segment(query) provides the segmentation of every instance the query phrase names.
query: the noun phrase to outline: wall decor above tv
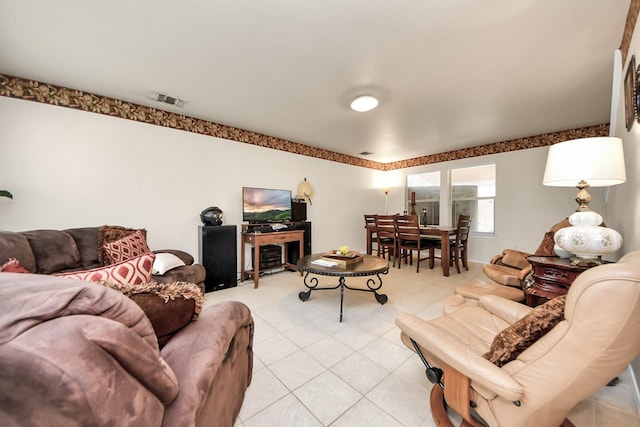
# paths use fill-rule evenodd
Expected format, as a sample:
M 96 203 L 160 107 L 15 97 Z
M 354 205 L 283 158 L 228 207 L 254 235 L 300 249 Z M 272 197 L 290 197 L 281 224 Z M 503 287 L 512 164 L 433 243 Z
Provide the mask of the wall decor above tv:
M 248 187 L 243 187 L 242 191 L 243 205 L 243 221 L 251 223 L 279 222 L 292 221 L 292 194 L 291 190 L 272 189 Z

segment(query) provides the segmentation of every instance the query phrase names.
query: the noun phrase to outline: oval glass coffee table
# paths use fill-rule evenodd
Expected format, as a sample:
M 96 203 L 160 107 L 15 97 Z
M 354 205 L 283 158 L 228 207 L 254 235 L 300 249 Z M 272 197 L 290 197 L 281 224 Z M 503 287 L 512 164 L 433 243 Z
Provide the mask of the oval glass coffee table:
M 299 259 L 297 263 L 298 270 L 304 273 L 304 284 L 309 290 L 298 293 L 301 301 L 307 301 L 310 297 L 312 291 L 340 289 L 340 322 L 342 322 L 343 310 L 344 292 L 344 288 L 356 291 L 372 292 L 376 300 L 381 304 L 385 304 L 388 299 L 387 295 L 377 292 L 382 286 L 382 281 L 381 274 L 387 274 L 389 270 L 389 264 L 387 260 L 377 257 L 369 255 L 363 255 L 362 261 L 346 265 L 327 266 L 318 264 L 313 262 L 325 257 L 325 254 L 312 254 Z M 346 277 L 361 277 L 364 276 L 374 276 L 366 280 L 367 289 L 361 288 L 349 287 L 346 283 Z M 320 287 L 318 277 L 315 276 L 333 276 L 339 278 L 337 286 Z

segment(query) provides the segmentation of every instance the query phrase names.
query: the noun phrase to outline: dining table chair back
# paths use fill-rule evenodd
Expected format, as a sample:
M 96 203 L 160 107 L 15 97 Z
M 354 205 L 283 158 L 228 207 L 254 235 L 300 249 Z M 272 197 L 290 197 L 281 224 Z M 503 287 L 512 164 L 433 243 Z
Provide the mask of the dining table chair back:
M 421 251 L 427 250 L 430 245 L 434 244 L 435 240 L 421 236 L 419 219 L 417 215 L 398 215 L 396 219 L 396 227 L 398 254 L 397 259 L 399 269 L 403 258 L 406 265 L 407 259 L 411 266 L 413 262 L 413 252 L 417 252 L 417 265 L 416 272 L 419 272 L 420 262 L 429 259 L 429 256 L 421 258 Z
M 430 262 L 429 267 L 434 268 L 434 259 L 441 259 L 442 255 L 442 251 L 448 251 L 450 264 L 455 264 L 457 272 L 460 273 L 460 261 L 462 261 L 463 267 L 468 271 L 468 240 L 471 224 L 472 216 L 461 214 L 458 218 L 456 229 L 456 233 L 450 237 L 449 243 L 449 247 L 443 249 L 440 241 L 435 242 L 430 248 L 429 252 Z M 440 256 L 435 255 L 435 250 L 440 249 Z
M 364 214 L 366 237 L 367 235 L 367 254 L 372 255 L 374 248 L 377 252 L 378 246 L 378 242 L 377 235 L 375 229 L 375 214 Z
M 457 272 L 460 273 L 460 260 L 465 270 L 468 270 L 468 239 L 471 227 L 472 215 L 465 215 L 459 214 L 456 234 L 450 243 L 450 259 L 452 260 L 456 267 Z
M 378 247 L 377 252 L 377 256 L 384 258 L 387 257 L 395 263 L 395 256 L 397 253 L 397 243 L 396 228 L 395 224 L 396 220 L 396 215 L 376 215 L 374 219 L 375 221 L 376 232 Z

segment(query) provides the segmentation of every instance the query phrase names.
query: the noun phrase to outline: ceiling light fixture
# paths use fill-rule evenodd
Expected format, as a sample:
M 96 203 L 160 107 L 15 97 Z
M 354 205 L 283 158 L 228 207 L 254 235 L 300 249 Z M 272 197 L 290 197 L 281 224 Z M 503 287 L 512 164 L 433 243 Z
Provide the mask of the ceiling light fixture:
M 377 107 L 378 103 L 378 99 L 372 96 L 368 95 L 357 96 L 352 102 L 351 105 L 351 109 L 358 112 L 366 112 L 371 110 Z

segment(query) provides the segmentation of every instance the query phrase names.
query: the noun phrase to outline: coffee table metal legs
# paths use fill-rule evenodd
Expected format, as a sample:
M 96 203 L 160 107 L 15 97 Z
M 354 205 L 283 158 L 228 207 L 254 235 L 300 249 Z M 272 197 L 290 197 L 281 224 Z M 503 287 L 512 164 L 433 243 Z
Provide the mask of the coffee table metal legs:
M 304 302 L 310 298 L 311 292 L 313 290 L 332 290 L 340 288 L 340 322 L 342 322 L 343 313 L 344 293 L 345 288 L 350 290 L 368 292 L 372 292 L 374 295 L 376 300 L 382 305 L 388 301 L 388 295 L 376 292 L 382 287 L 382 280 L 379 274 L 374 275 L 378 279 L 369 278 L 366 283 L 368 289 L 356 288 L 349 287 L 346 283 L 345 277 L 339 275 L 339 282 L 336 286 L 330 287 L 318 287 L 319 283 L 318 278 L 315 276 L 309 277 L 311 273 L 307 271 L 304 276 L 304 285 L 309 289 L 299 293 L 299 299 Z

